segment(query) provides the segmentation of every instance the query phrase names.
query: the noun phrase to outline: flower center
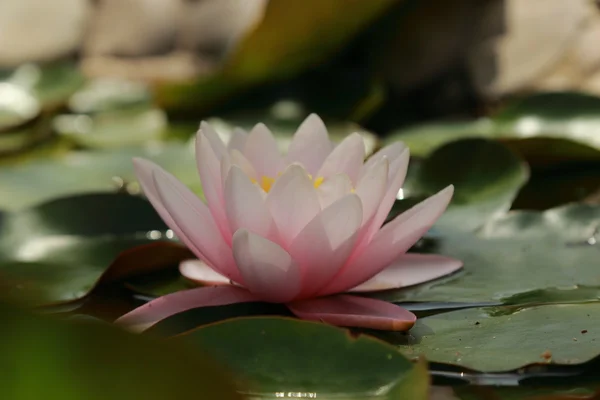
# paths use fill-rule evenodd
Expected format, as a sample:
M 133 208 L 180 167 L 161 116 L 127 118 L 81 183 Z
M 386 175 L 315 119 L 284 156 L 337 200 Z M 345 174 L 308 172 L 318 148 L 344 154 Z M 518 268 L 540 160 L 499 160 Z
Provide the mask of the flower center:
M 252 183 L 259 184 L 260 187 L 267 193 L 270 191 L 276 179 L 268 176 L 262 176 L 259 183 L 256 179 L 251 178 Z M 318 177 L 314 179 L 312 175 L 308 174 L 309 177 L 313 182 L 314 187 L 317 188 L 323 183 L 324 179 L 324 177 Z

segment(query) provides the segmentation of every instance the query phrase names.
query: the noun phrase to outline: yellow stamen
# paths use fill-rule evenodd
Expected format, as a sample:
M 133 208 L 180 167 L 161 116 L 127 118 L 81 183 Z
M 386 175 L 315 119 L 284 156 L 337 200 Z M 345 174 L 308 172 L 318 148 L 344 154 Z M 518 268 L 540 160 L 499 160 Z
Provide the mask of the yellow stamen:
M 268 176 L 261 176 L 260 183 L 260 187 L 267 193 L 270 191 L 276 179 L 277 178 L 272 178 Z M 324 179 L 324 177 L 319 177 L 315 179 L 313 179 L 312 175 L 308 174 L 309 178 L 313 181 L 314 187 L 317 188 L 323 183 Z M 251 182 L 255 184 L 257 184 L 258 183 L 256 179 L 250 178 Z

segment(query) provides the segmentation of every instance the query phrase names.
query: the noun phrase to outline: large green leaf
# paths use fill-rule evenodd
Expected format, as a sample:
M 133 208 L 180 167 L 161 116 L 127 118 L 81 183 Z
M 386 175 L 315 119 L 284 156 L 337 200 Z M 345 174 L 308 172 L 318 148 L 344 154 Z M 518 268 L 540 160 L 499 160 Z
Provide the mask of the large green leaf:
M 56 303 L 75 300 L 87 295 L 100 280 L 112 280 L 173 265 L 191 255 L 180 246 L 164 244 L 158 245 L 157 240 L 169 240 L 173 236 L 148 202 L 142 199 L 123 194 L 118 195 L 100 194 L 71 197 L 58 200 L 18 212 L 4 215 L 0 231 L 0 273 L 4 281 L 3 291 L 22 297 L 27 296 L 26 300 L 38 304 Z
M 590 304 L 564 305 L 549 305 L 527 308 L 513 313 L 496 315 L 490 314 L 490 310 L 478 309 L 461 310 L 420 319 L 410 332 L 411 336 L 409 345 L 401 345 L 400 349 L 409 356 L 424 355 L 431 361 L 456 364 L 482 371 L 499 371 L 516 369 L 528 364 L 552 361 L 561 364 L 575 364 L 585 362 L 600 354 L 597 340 L 600 340 L 600 304 Z
M 472 137 L 483 137 L 500 139 L 508 144 L 535 164 L 544 164 L 567 160 L 592 160 L 596 161 L 600 159 L 600 98 L 576 93 L 545 93 L 533 95 L 510 104 L 501 112 L 489 119 L 484 119 L 461 123 L 433 123 L 402 130 L 392 133 L 385 142 L 401 140 L 408 144 L 413 154 L 424 156 L 443 144 L 459 138 Z
M 323 324 L 276 317 L 261 317 L 236 319 L 207 326 L 177 337 L 209 351 L 212 356 L 221 361 L 236 374 L 240 382 L 246 382 L 250 392 L 261 396 L 278 397 L 336 398 L 384 398 L 391 389 L 405 378 L 412 379 L 403 388 L 395 388 L 394 398 L 409 398 L 404 396 L 421 392 L 415 385 L 423 386 L 423 370 L 409 376 L 415 367 L 390 345 L 368 336 L 352 337 L 348 331 Z M 420 395 L 410 398 L 419 399 L 424 398 Z
M 308 0 L 301 3 L 294 3 L 284 0 L 270 0 L 267 5 L 261 22 L 241 40 L 231 54 L 220 71 L 200 78 L 195 82 L 160 85 L 157 89 L 158 98 L 162 105 L 169 109 L 204 111 L 238 92 L 267 81 L 285 79 L 308 68 L 317 66 L 341 48 L 393 4 L 396 0 L 382 0 L 371 2 L 339 0 Z
M 477 233 L 445 230 L 442 234 L 425 241 L 420 251 L 431 252 L 451 256 L 464 261 L 464 270 L 442 282 L 436 282 L 420 287 L 378 294 L 377 296 L 393 300 L 409 299 L 423 301 L 448 301 L 467 302 L 496 301 L 505 299 L 513 304 L 518 300 L 525 303 L 542 302 L 547 295 L 552 298 L 565 296 L 581 300 L 597 300 L 597 291 L 586 288 L 577 288 L 576 285 L 600 286 L 600 275 L 598 271 L 598 257 L 597 230 L 600 225 L 600 207 L 587 205 L 571 205 L 542 212 L 513 212 L 488 223 Z M 578 290 L 570 296 L 557 294 L 560 290 Z M 522 295 L 533 291 L 531 297 Z
M 108 326 L 61 322 L 25 314 L 2 305 L 0 309 L 0 317 L 7 328 L 0 331 L 0 375 L 0 397 L 13 400 L 48 399 L 78 400 L 123 399 L 176 399 L 193 397 L 228 400 L 242 399 L 234 390 L 234 385 L 229 376 L 223 373 L 220 366 L 196 349 L 183 347 L 175 343 L 166 343 L 127 334 Z
M 450 207 L 437 224 L 438 228 L 472 231 L 482 225 L 494 215 L 501 215 L 508 211 L 519 190 L 528 179 L 528 169 L 521 159 L 503 145 L 484 139 L 464 139 L 444 145 L 435 151 L 423 163 L 413 163 L 403 190 L 403 197 L 421 196 L 430 196 L 452 183 L 456 188 Z M 404 208 L 401 200 L 395 208 Z
M 142 157 L 154 161 L 175 175 L 200 195 L 201 187 L 196 167 L 192 143 L 166 142 L 135 148 L 116 149 L 109 151 L 88 151 L 73 152 L 57 158 L 36 161 L 21 165 L 7 166 L 0 169 L 0 209 L 20 209 L 52 199 L 69 195 L 103 191 L 108 192 L 126 189 L 133 192 L 139 192 L 132 164 L 132 157 Z

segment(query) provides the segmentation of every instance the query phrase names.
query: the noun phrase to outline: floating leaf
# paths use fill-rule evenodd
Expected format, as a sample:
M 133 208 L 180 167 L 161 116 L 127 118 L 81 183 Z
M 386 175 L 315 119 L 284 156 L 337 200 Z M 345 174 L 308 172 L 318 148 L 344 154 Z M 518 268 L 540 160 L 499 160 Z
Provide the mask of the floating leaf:
M 165 133 L 168 124 L 166 114 L 161 110 L 152 108 L 136 110 L 98 113 L 92 116 L 79 114 L 63 115 L 57 116 L 54 121 L 54 127 L 57 132 L 82 146 L 93 148 L 115 148 L 142 145 L 150 141 L 161 139 Z
M 103 78 L 89 81 L 69 99 L 69 108 L 74 112 L 80 114 L 92 114 L 102 112 L 117 111 L 128 109 L 148 108 L 152 103 L 152 97 L 149 88 L 143 83 L 112 78 Z
M 434 282 L 422 287 L 377 294 L 377 296 L 392 300 L 401 300 L 474 302 L 508 300 L 514 305 L 517 298 L 513 296 L 543 289 L 577 289 L 577 285 L 600 286 L 600 275 L 598 271 L 598 258 L 597 231 L 600 224 L 600 207 L 585 205 L 570 205 L 542 212 L 514 212 L 490 222 L 483 227 L 480 233 L 472 233 L 448 230 L 426 241 L 421 251 L 447 255 L 464 261 L 464 270 L 442 282 Z M 597 292 L 593 290 L 583 290 L 576 295 L 581 300 L 597 300 Z M 523 301 L 531 301 L 525 296 Z
M 456 311 L 420 319 L 415 327 L 410 331 L 412 344 L 399 347 L 408 356 L 423 355 L 433 362 L 442 362 L 455 364 L 482 371 L 499 371 L 515 369 L 531 363 L 551 362 L 561 364 L 576 364 L 588 361 L 600 353 L 597 340 L 600 340 L 600 304 L 579 304 L 575 305 L 549 305 L 529 308 L 507 315 L 491 316 L 486 309 L 473 309 Z
M 2 321 L 11 329 L 3 329 L 0 334 L 0 370 L 3 380 L 0 390 L 0 397 L 13 400 L 48 399 L 58 398 L 68 400 L 133 399 L 137 398 L 152 399 L 183 398 L 198 396 L 205 398 L 228 400 L 242 399 L 234 390 L 233 383 L 220 367 L 201 352 L 173 343 L 158 342 L 149 338 L 130 335 L 105 325 L 55 321 L 45 318 L 31 316 L 1 305 L 0 314 Z
M 242 318 L 214 324 L 190 332 L 176 338 L 196 345 L 200 348 L 209 350 L 210 354 L 230 368 L 237 376 L 240 382 L 246 383 L 251 393 L 276 397 L 310 397 L 326 398 L 330 396 L 337 398 L 349 397 L 358 398 L 385 396 L 395 384 L 404 378 L 410 379 L 414 385 L 422 385 L 422 374 L 417 372 L 408 378 L 415 367 L 391 346 L 368 336 L 353 337 L 345 330 L 323 324 L 284 318 Z M 408 381 L 405 386 L 411 386 Z
M 482 139 L 467 139 L 450 143 L 439 148 L 411 172 L 404 186 L 403 196 L 430 196 L 452 183 L 455 187 L 455 191 L 450 208 L 442 217 L 436 226 L 440 228 L 473 231 L 495 215 L 501 215 L 508 211 L 519 190 L 528 179 L 528 170 L 525 164 L 511 151 L 501 144 Z
M 402 130 L 393 133 L 386 139 L 386 143 L 402 139 L 411 149 L 413 155 L 425 156 L 441 145 L 459 138 L 476 137 L 496 138 L 505 142 L 531 162 L 537 164 L 546 164 L 569 160 L 589 160 L 596 161 L 600 159 L 600 137 L 597 133 L 600 129 L 600 98 L 578 93 L 544 93 L 531 96 L 508 105 L 504 110 L 491 118 L 461 123 L 433 123 Z
M 100 280 L 109 281 L 174 265 L 191 255 L 181 246 L 154 243 L 158 239 L 169 240 L 167 228 L 148 202 L 142 199 L 123 194 L 119 195 L 98 194 L 73 197 L 61 199 L 12 214 L 5 214 L 0 232 L 0 273 L 4 282 L 4 291 L 19 295 L 32 297 L 31 301 L 37 304 L 57 303 L 75 300 L 87 295 Z
M 4 132 L 21 126 L 37 117 L 40 111 L 40 107 L 38 101 L 26 90 L 15 84 L 7 82 L 0 82 L 0 132 Z
M 127 190 L 135 193 L 140 191 L 133 169 L 132 157 L 142 157 L 152 160 L 176 176 L 201 196 L 202 191 L 195 163 L 194 149 L 191 143 L 168 142 L 154 144 L 138 148 L 115 149 L 110 151 L 83 151 L 69 153 L 59 158 L 37 161 L 21 165 L 7 166 L 0 169 L 0 208 L 11 210 L 20 209 L 53 199 L 70 195 L 95 192 L 113 192 L 119 190 Z

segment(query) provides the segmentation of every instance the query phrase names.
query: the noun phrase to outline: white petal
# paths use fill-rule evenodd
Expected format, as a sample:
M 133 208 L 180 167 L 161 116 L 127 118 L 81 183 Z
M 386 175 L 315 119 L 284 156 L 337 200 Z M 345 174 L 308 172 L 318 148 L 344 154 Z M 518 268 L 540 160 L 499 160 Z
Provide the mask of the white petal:
M 269 302 L 287 302 L 296 297 L 300 289 L 300 269 L 289 254 L 277 244 L 243 229 L 235 233 L 233 239 L 233 249 L 235 260 L 244 279 L 245 286 L 252 293 Z
M 360 134 L 354 133 L 347 137 L 337 146 L 334 149 L 325 160 L 316 177 L 323 177 L 327 178 L 340 173 L 344 173 L 348 175 L 351 180 L 354 184 L 357 182 L 360 171 L 364 161 L 365 151 L 364 141 Z
M 256 125 L 250 132 L 246 141 L 243 154 L 251 163 L 259 176 L 276 177 L 283 167 L 283 161 L 278 149 L 277 144 L 272 134 L 266 126 L 262 123 Z
M 260 188 L 253 184 L 240 168 L 234 165 L 231 168 L 225 184 L 225 200 L 226 212 L 230 228 L 233 233 L 243 228 L 255 233 L 266 238 L 272 238 L 275 234 L 275 227 L 269 210 L 260 192 Z
M 317 191 L 322 210 L 324 209 L 333 203 L 351 192 L 353 188 L 352 183 L 346 174 L 338 174 L 324 180 L 322 184 L 317 189 Z
M 387 187 L 389 164 L 387 158 L 384 157 L 373 163 L 366 172 L 360 179 L 356 187 L 355 193 L 360 197 L 363 205 L 363 216 L 362 225 L 366 224 L 380 207 L 382 199 L 386 191 Z
M 227 147 L 230 151 L 235 150 L 240 151 L 238 152 L 243 152 L 248 135 L 247 132 L 239 128 L 235 128 L 232 133 L 232 135 Z
M 282 240 L 282 244 L 287 247 L 297 235 L 321 210 L 318 196 L 313 183 L 301 165 L 291 165 L 284 172 L 275 182 L 267 196 L 266 202 L 280 234 Z
M 334 146 L 329 139 L 327 130 L 322 120 L 315 114 L 311 114 L 305 119 L 296 132 L 290 145 L 287 156 L 287 163 L 300 162 L 310 174 L 316 174 L 326 158 L 332 151 Z

